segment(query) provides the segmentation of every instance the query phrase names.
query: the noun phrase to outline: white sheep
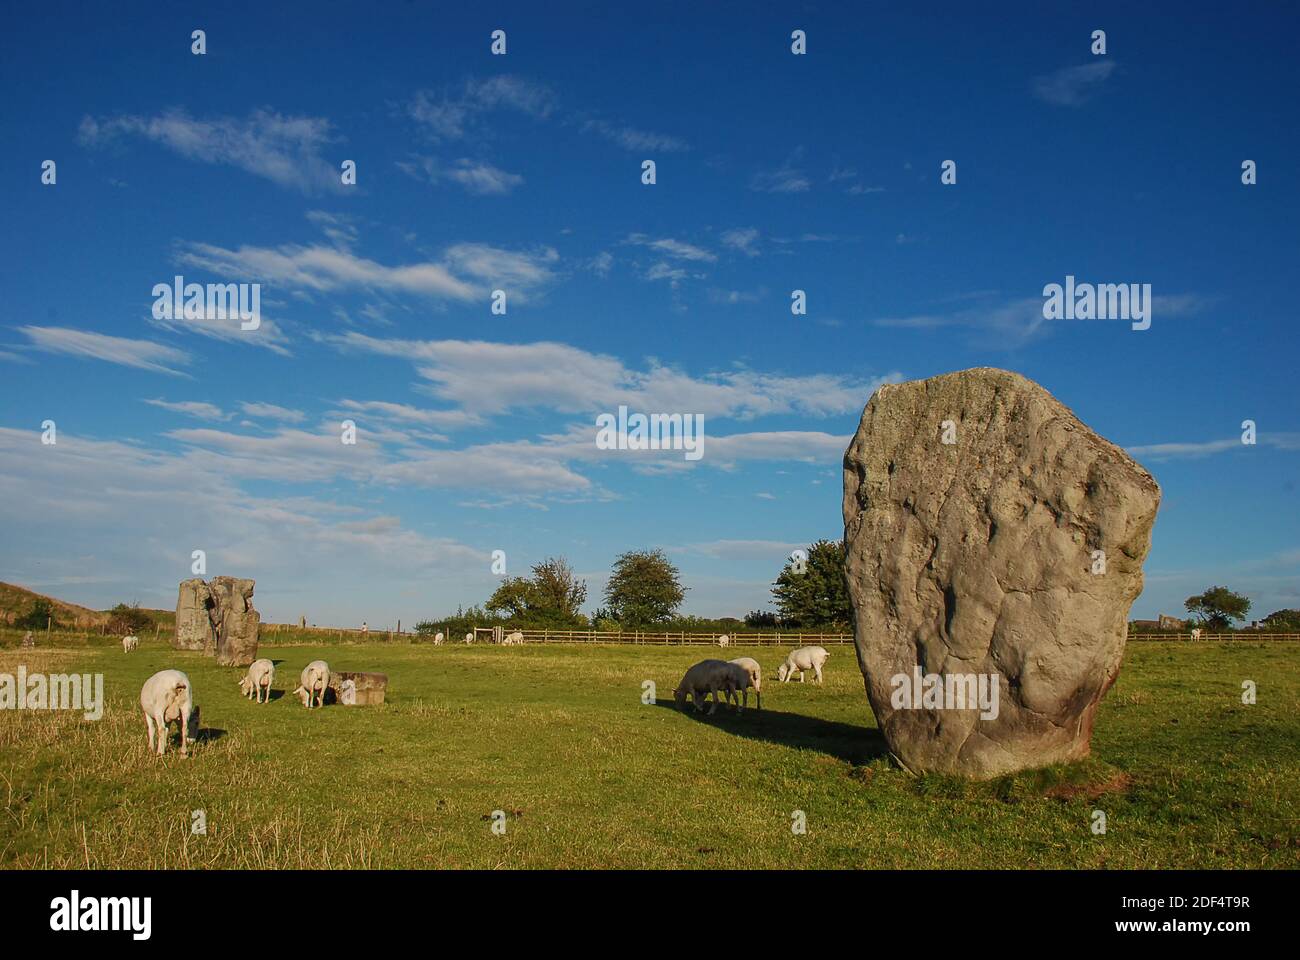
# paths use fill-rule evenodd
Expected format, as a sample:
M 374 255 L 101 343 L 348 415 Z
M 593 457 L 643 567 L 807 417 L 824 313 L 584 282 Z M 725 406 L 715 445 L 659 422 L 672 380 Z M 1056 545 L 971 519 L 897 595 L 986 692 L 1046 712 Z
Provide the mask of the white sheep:
M 706 696 L 711 693 L 713 697 L 708 713 L 711 715 L 716 712 L 719 691 L 727 689 L 728 683 L 736 682 L 730 666 L 722 660 L 706 659 L 690 667 L 674 692 L 674 698 L 678 709 L 685 710 L 687 696 L 691 697 L 696 712 L 702 711 L 702 705 Z
M 830 654 L 822 646 L 805 646 L 792 651 L 777 671 L 777 679 L 781 682 L 787 682 L 795 672 L 799 673 L 799 681 L 804 683 L 804 671 L 813 670 L 817 684 L 823 683 L 822 667 Z
M 434 645 L 442 645 L 444 642 L 444 634 L 441 632 L 436 633 L 433 641 Z
M 524 636 L 522 632 L 516 631 L 506 635 L 503 639 L 503 644 L 508 645 L 521 645 L 524 641 Z
M 264 702 L 269 703 L 271 687 L 274 679 L 274 664 L 271 660 L 263 658 L 254 661 L 249 667 L 246 675 L 238 680 L 241 691 L 246 698 L 255 698 L 258 703 Z
M 466 633 L 463 643 L 467 644 L 472 644 L 474 640 L 474 634 L 472 631 Z
M 124 653 L 128 653 L 137 649 L 138 645 L 138 638 L 134 636 L 127 636 L 123 638 L 122 642 Z
M 761 710 L 761 667 L 757 660 L 750 657 L 742 657 L 728 661 L 729 665 L 738 668 L 738 672 L 733 670 L 732 674 L 736 681 L 734 685 L 729 685 L 727 693 L 729 703 L 734 703 L 738 690 L 743 696 L 741 711 L 747 704 L 748 688 L 752 686 L 756 693 L 757 708 Z
M 328 664 L 321 660 L 315 660 L 308 664 L 302 671 L 300 677 L 300 684 L 293 692 L 307 708 L 312 709 L 313 703 L 323 707 L 325 692 L 328 688 L 330 679 L 330 670 Z
M 717 642 L 720 647 L 726 647 L 730 644 L 730 640 L 729 636 L 724 634 L 717 638 Z
M 155 750 L 155 731 L 157 738 L 156 754 L 160 756 L 164 754 L 169 734 L 169 723 L 179 722 L 181 737 L 180 756 L 188 756 L 188 746 L 191 739 L 197 739 L 197 714 L 193 705 L 193 692 L 188 676 L 181 671 L 170 669 L 157 672 L 144 683 L 140 696 L 140 704 L 145 716 L 148 731 L 150 752 Z

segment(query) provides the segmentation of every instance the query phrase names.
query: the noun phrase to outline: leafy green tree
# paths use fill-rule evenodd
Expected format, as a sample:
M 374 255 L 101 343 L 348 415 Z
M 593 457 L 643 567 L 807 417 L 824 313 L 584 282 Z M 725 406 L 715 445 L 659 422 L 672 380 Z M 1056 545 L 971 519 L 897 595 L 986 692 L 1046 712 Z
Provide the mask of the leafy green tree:
M 133 635 L 142 632 L 153 623 L 152 618 L 145 612 L 140 609 L 137 601 L 130 605 L 119 603 L 109 611 L 108 633 L 113 634 L 124 634 Z
M 52 605 L 48 599 L 39 596 L 33 601 L 31 610 L 26 614 L 14 620 L 14 627 L 21 629 L 46 629 L 48 622 L 52 620 L 52 626 L 59 626 L 58 620 L 54 616 L 55 612 Z
M 1222 629 L 1230 627 L 1232 620 L 1244 620 L 1250 609 L 1251 601 L 1243 595 L 1236 593 L 1225 587 L 1213 586 L 1201 594 L 1189 597 L 1185 602 L 1185 609 L 1204 622 L 1209 629 Z
M 759 611 L 755 610 L 747 614 L 744 620 L 746 626 L 757 629 L 768 628 L 775 628 L 778 624 L 778 619 L 775 613 L 770 611 Z
M 567 623 L 577 623 L 584 620 L 579 608 L 586 602 L 588 589 L 585 581 L 580 581 L 566 560 L 562 558 L 548 558 L 532 568 L 535 603 L 544 617 Z
M 533 584 L 528 578 L 520 576 L 505 579 L 484 605 L 490 612 L 510 618 L 522 619 L 526 617 L 534 595 Z
M 1300 632 L 1300 610 L 1292 609 L 1282 609 L 1269 614 L 1262 622 L 1267 628 L 1288 632 Z
M 662 550 L 627 551 L 617 558 L 605 590 L 605 603 L 613 617 L 626 628 L 635 628 L 664 623 L 671 620 L 684 598 L 684 589 L 681 585 L 679 572 Z
M 787 627 L 848 629 L 852 619 L 852 610 L 848 595 L 845 573 L 845 554 L 842 541 L 819 540 L 808 547 L 807 560 L 797 563 L 792 559 L 787 562 L 773 585 L 772 592 L 778 608 L 782 625 Z
M 567 561 L 562 558 L 548 558 L 531 568 L 531 576 L 508 578 L 497 589 L 485 605 L 487 610 L 516 624 L 553 627 L 570 627 L 582 625 L 586 620 L 579 610 L 587 597 L 587 584 L 577 578 Z

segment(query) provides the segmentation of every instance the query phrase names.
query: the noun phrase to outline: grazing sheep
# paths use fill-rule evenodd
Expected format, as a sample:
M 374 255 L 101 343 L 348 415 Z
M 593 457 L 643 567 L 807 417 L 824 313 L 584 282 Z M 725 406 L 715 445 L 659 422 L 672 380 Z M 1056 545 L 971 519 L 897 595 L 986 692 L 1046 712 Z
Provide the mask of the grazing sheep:
M 740 657 L 727 662 L 733 666 L 739 668 L 743 675 L 733 672 L 737 682 L 733 689 L 730 685 L 727 692 L 729 703 L 734 703 L 736 691 L 741 692 L 743 698 L 741 709 L 747 706 L 747 697 L 748 689 L 751 685 L 756 691 L 757 708 L 761 710 L 761 666 L 755 659 L 748 657 Z
M 143 685 L 140 696 L 140 704 L 145 716 L 148 731 L 150 752 L 155 751 L 155 730 L 157 737 L 156 753 L 160 756 L 164 754 L 169 734 L 169 723 L 179 722 L 181 737 L 180 756 L 188 756 L 189 741 L 197 736 L 197 712 L 193 705 L 192 687 L 186 674 L 177 670 L 163 670 L 154 674 Z
M 138 638 L 134 636 L 125 636 L 122 641 L 124 653 L 128 653 L 138 648 Z
M 434 645 L 442 645 L 444 642 L 444 634 L 441 632 L 436 633 L 433 641 Z
M 736 682 L 729 665 L 723 661 L 714 659 L 706 659 L 692 666 L 686 673 L 674 692 L 674 698 L 678 709 L 685 710 L 687 696 L 691 697 L 696 712 L 702 711 L 704 699 L 710 693 L 714 696 L 708 712 L 711 715 L 716 712 L 719 691 L 727 688 L 728 682 Z
M 717 640 L 718 645 L 721 647 L 727 647 L 730 643 L 730 639 L 728 635 L 721 635 Z
M 521 645 L 524 641 L 524 636 L 522 632 L 516 631 L 506 635 L 503 639 L 503 645 Z
M 787 682 L 797 670 L 800 682 L 804 682 L 804 671 L 813 670 L 817 684 L 823 683 L 822 667 L 830 654 L 822 646 L 805 646 L 791 652 L 784 663 L 778 668 L 777 679 L 781 682 Z
M 308 664 L 303 670 L 300 676 L 300 684 L 293 692 L 307 708 L 311 709 L 314 703 L 319 706 L 323 706 L 324 695 L 329 685 L 330 673 L 328 664 L 321 660 L 315 660 Z
M 472 644 L 474 639 L 474 632 L 469 632 L 465 634 L 464 643 L 467 644 Z
M 241 691 L 246 698 L 256 698 L 258 703 L 264 702 L 269 703 L 271 686 L 274 679 L 274 664 L 271 660 L 263 658 L 254 661 L 249 667 L 246 676 L 238 680 Z

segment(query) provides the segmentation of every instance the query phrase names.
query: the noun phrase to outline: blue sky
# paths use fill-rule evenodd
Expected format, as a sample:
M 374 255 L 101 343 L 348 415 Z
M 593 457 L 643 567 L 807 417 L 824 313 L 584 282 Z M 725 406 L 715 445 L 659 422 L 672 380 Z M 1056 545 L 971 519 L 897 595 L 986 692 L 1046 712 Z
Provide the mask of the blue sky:
M 1258 614 L 1300 603 L 1294 293 L 1297 241 L 1295 8 L 1031 4 L 916 11 L 881 5 L 656 4 L 648 8 L 476 4 L 469 15 L 418 4 L 225 4 L 207 11 L 157 5 L 146 16 L 53 3 L 12 11 L 3 37 L 0 274 L 0 578 L 99 608 L 124 599 L 170 607 L 194 549 L 207 550 L 209 572 L 253 576 L 264 618 L 338 624 L 410 622 L 484 600 L 496 585 L 489 554 L 504 549 L 512 575 L 547 555 L 565 555 L 589 582 L 594 608 L 613 558 L 627 548 L 664 547 L 682 569 L 689 613 L 738 616 L 769 604 L 769 584 L 792 548 L 842 533 L 840 459 L 865 402 L 877 384 L 989 364 L 1032 377 L 1153 472 L 1165 491 L 1136 617 L 1180 611 L 1184 597 L 1219 582 L 1250 594 Z M 596 451 L 593 418 L 624 403 L 638 410 L 704 415 L 703 459 Z M 152 287 L 181 274 L 190 282 L 261 282 L 262 326 L 251 334 L 220 318 L 166 324 L 152 318 Z M 1151 283 L 1156 301 L 1149 331 L 1118 321 L 1043 321 L 1042 287 L 1070 275 L 1097 283 Z M 340 420 L 358 423 L 357 445 L 339 443 Z M 807 291 L 808 315 L 790 314 L 793 289 Z M 1258 444 L 1240 444 L 1242 420 L 1257 421 Z M 492 30 L 506 30 L 507 55 L 490 55 Z M 808 54 L 790 54 L 793 29 L 807 31 Z M 1090 53 L 1092 30 L 1107 31 L 1107 55 Z M 58 444 L 40 445 L 43 420 L 57 422 Z M 1240 183 L 1244 159 L 1257 161 L 1258 185 Z M 340 184 L 342 161 L 357 162 L 357 185 Z M 207 54 L 191 54 L 192 30 L 206 30 Z M 940 184 L 940 164 L 957 162 L 957 184 Z M 488 308 L 496 288 L 507 290 L 506 316 Z M 644 159 L 657 162 L 657 183 L 640 183 Z M 46 159 L 57 161 L 57 184 L 40 183 Z

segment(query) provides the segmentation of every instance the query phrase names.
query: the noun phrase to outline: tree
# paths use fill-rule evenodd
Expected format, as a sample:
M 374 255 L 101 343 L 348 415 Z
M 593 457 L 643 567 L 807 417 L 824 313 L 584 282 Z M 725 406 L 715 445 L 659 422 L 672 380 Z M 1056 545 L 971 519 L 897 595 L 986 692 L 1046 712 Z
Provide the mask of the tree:
M 138 601 L 130 605 L 119 603 L 109 611 L 108 633 L 134 635 L 143 631 L 154 622 L 150 616 L 139 608 Z
M 679 572 L 662 550 L 627 551 L 617 558 L 605 591 L 605 602 L 614 618 L 627 629 L 662 623 L 672 618 L 684 598 L 684 590 L 680 583 Z
M 54 610 L 49 600 L 43 597 L 38 597 L 33 601 L 31 610 L 26 614 L 14 620 L 14 627 L 21 629 L 46 629 L 48 622 L 53 621 L 51 625 L 55 627 L 59 626 L 58 622 L 54 615 Z
M 531 577 L 506 578 L 485 605 L 487 610 L 521 624 L 555 627 L 575 626 L 584 621 L 580 609 L 587 597 L 587 584 L 578 579 L 564 558 L 549 558 L 531 567 Z
M 807 559 L 798 565 L 792 560 L 787 562 L 773 585 L 772 593 L 778 607 L 782 625 L 786 627 L 830 627 L 847 630 L 852 620 L 852 610 L 848 595 L 845 573 L 845 555 L 843 542 L 820 540 L 809 546 Z
M 775 628 L 778 624 L 778 619 L 775 613 L 768 611 L 761 611 L 755 610 L 746 615 L 744 622 L 746 626 L 753 628 Z
M 1300 632 L 1300 610 L 1292 609 L 1282 609 L 1269 614 L 1262 622 L 1267 628 L 1289 632 Z
M 1185 609 L 1202 620 L 1209 629 L 1230 628 L 1232 620 L 1244 620 L 1250 609 L 1251 601 L 1246 597 L 1221 586 L 1213 586 L 1202 594 L 1189 597 L 1185 602 Z
M 566 560 L 562 558 L 548 558 L 532 568 L 535 603 L 544 616 L 566 622 L 578 622 L 581 618 L 580 609 L 587 599 L 588 590 L 585 581 L 580 581 Z

